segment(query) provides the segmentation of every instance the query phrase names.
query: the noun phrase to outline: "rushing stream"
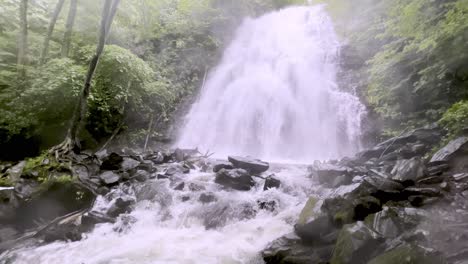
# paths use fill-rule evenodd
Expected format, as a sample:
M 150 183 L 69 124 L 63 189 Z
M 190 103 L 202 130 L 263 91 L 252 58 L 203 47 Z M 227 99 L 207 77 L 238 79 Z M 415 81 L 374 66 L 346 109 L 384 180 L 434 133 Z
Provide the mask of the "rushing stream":
M 330 20 L 322 6 L 294 7 L 271 13 L 256 19 L 248 19 L 240 26 L 232 43 L 227 49 L 219 66 L 211 72 L 198 100 L 192 108 L 178 143 L 182 147 L 197 147 L 202 151 L 209 150 L 224 158 L 229 154 L 252 155 L 268 161 L 276 160 L 300 162 L 340 157 L 354 153 L 359 147 L 360 125 L 364 109 L 355 96 L 339 91 L 336 82 L 339 43 Z M 320 195 L 308 175 L 306 166 L 273 165 L 266 174 L 274 173 L 282 181 L 279 189 L 263 190 L 263 179 L 257 178 L 257 185 L 250 191 L 226 191 L 213 181 L 214 174 L 194 170 L 184 178 L 185 188 L 177 191 L 169 180 L 151 180 L 139 185 L 123 187 L 104 197 L 99 197 L 94 210 L 105 211 L 112 200 L 120 196 L 128 196 L 137 199 L 136 209 L 128 215 L 120 216 L 117 223 L 100 224 L 80 242 L 58 242 L 41 246 L 26 246 L 19 250 L 3 253 L 0 263 L 37 264 L 124 264 L 137 263 L 141 264 L 196 263 L 212 264 L 263 263 L 259 252 L 271 241 L 291 231 L 309 195 Z M 200 194 L 208 192 L 214 196 L 214 202 L 199 201 Z

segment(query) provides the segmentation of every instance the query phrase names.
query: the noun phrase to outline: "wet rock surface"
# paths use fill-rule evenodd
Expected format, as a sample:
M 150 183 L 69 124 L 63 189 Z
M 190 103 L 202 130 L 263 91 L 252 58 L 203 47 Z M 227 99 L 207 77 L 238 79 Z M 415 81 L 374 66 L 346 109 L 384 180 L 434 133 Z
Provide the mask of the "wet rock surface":
M 319 213 L 305 215 L 315 206 L 316 200 L 308 201 L 295 227 L 295 233 L 280 238 L 272 242 L 263 252 L 263 258 L 266 263 L 315 263 L 348 264 L 363 263 L 371 264 L 410 263 L 465 263 L 468 259 L 468 231 L 466 231 L 468 216 L 468 157 L 467 153 L 468 141 L 466 137 L 456 138 L 431 156 L 429 152 L 442 141 L 443 132 L 436 128 L 425 128 L 414 130 L 381 143 L 371 149 L 361 152 L 354 158 L 328 162 L 315 162 L 309 169 L 312 179 L 330 190 L 330 195 L 323 200 Z M 331 248 L 328 255 L 322 253 L 325 248 Z

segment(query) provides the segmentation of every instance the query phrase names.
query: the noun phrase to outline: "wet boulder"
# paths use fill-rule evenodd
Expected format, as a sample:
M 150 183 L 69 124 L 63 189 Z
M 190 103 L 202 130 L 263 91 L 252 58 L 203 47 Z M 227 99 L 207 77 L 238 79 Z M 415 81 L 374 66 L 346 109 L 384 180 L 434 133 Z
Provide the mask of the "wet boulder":
M 179 163 L 175 163 L 171 164 L 165 169 L 164 174 L 166 176 L 172 177 L 173 176 L 184 174 L 186 174 L 190 172 L 190 168 L 189 168 L 183 164 Z
M 106 156 L 102 157 L 102 162 L 100 168 L 102 170 L 116 170 L 120 169 L 121 165 L 123 161 L 124 160 L 122 156 L 114 152 L 109 155 L 104 155 Z
M 123 171 L 131 171 L 136 169 L 140 164 L 140 162 L 132 158 L 131 158 L 125 157 L 122 162 L 121 167 Z
M 234 168 L 233 164 L 231 162 L 225 161 L 217 161 L 213 166 L 213 172 L 217 173 L 219 171 L 222 169 L 226 169 L 229 170 Z
M 308 245 L 305 245 L 299 237 L 292 233 L 284 236 L 270 243 L 262 252 L 262 257 L 266 264 L 288 263 L 295 264 L 328 263 L 328 260 L 331 258 L 333 250 L 333 246 L 325 246 L 312 248 Z
M 320 216 L 306 224 L 297 224 L 294 226 L 295 232 L 302 240 L 305 243 L 315 245 L 324 245 L 332 243 L 336 240 L 338 232 L 337 231 L 337 227 L 332 222 L 328 216 L 324 215 Z
M 316 178 L 320 183 L 328 186 L 337 185 L 337 186 L 351 183 L 352 177 L 350 177 L 352 170 L 348 167 L 327 163 L 317 163 L 308 169 L 312 172 L 312 176 Z M 337 184 L 336 181 L 337 178 L 343 180 L 344 180 L 343 184 Z
M 113 201 L 111 205 L 107 211 L 107 215 L 111 217 L 116 217 L 120 215 L 121 214 L 127 213 L 131 211 L 131 206 L 135 204 L 135 200 L 132 198 L 127 196 L 123 196 L 118 198 Z
M 392 171 L 392 179 L 403 183 L 406 185 L 414 185 L 417 180 L 422 178 L 425 174 L 425 169 L 424 162 L 420 158 L 416 158 L 402 160 L 398 160 L 395 165 Z
M 379 247 L 383 241 L 382 237 L 377 233 L 365 225 L 363 222 L 360 221 L 353 224 L 345 225 L 339 233 L 335 246 L 333 255 L 330 262 L 332 264 L 361 263 L 365 263 L 374 257 Z
M 235 190 L 246 191 L 250 190 L 254 185 L 255 187 L 255 182 L 251 176 L 250 176 L 249 172 L 244 169 L 235 169 L 231 170 L 221 169 L 216 175 L 215 182 L 225 187 L 235 189 Z
M 112 185 L 116 184 L 120 181 L 121 177 L 120 175 L 112 171 L 106 171 L 99 175 L 100 180 L 106 185 Z
M 140 182 L 143 182 L 147 180 L 151 177 L 151 174 L 148 172 L 144 170 L 138 170 L 132 175 L 131 179 L 132 178 Z
M 371 228 L 376 231 L 384 237 L 392 239 L 397 237 L 406 232 L 410 232 L 419 225 L 424 216 L 417 209 L 411 208 L 407 208 L 391 207 L 385 206 L 382 211 L 368 216 L 364 222 Z
M 256 159 L 250 158 L 252 157 L 229 156 L 228 159 L 234 166 L 236 168 L 243 169 L 253 174 L 259 174 L 264 172 L 268 170 L 270 165 L 266 162 Z
M 444 147 L 435 153 L 432 157 L 430 162 L 432 163 L 434 162 L 449 161 L 455 157 L 459 155 L 467 154 L 468 152 L 468 137 L 466 136 L 464 137 L 460 137 L 456 139 L 451 141 Z
M 434 250 L 415 245 L 404 243 L 383 253 L 370 260 L 367 264 L 389 264 L 400 263 L 423 264 L 442 264 L 447 263 L 446 261 L 440 253 Z
M 208 193 L 203 193 L 199 196 L 199 200 L 200 202 L 206 204 L 204 203 L 208 203 L 215 202 L 217 199 L 214 193 L 210 192 L 206 192 Z
M 263 190 L 266 190 L 274 188 L 279 188 L 281 184 L 281 181 L 272 176 L 268 176 L 265 180 L 264 186 Z

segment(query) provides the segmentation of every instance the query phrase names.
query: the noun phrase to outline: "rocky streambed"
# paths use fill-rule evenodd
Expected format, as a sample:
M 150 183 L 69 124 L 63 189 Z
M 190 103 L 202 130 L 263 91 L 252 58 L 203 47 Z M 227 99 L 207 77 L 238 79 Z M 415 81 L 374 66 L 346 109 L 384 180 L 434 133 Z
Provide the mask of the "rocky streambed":
M 6 164 L 1 167 L 2 178 L 12 183 L 14 188 L 1 189 L 0 230 L 0 263 L 136 263 L 401 263 L 464 263 L 468 258 L 467 204 L 468 186 L 468 137 L 457 138 L 438 150 L 443 134 L 438 128 L 422 128 L 401 135 L 360 153 L 356 157 L 307 165 L 272 164 L 246 157 L 229 157 L 227 161 L 211 159 L 193 150 L 157 151 L 140 154 L 128 149 L 103 151 L 93 154 L 82 154 L 75 163 L 67 164 L 56 163 L 52 158 L 42 157 L 15 164 Z

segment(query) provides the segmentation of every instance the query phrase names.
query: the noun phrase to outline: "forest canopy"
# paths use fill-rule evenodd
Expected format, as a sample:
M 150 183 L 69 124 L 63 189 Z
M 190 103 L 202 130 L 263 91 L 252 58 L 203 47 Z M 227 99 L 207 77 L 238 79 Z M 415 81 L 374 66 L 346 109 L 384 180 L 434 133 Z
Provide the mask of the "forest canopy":
M 222 50 L 243 18 L 249 16 L 255 17 L 269 11 L 293 4 L 304 4 L 302 0 L 244 0 L 240 1 L 220 0 L 140 0 L 121 2 L 113 22 L 111 31 L 106 40 L 107 45 L 101 57 L 93 79 L 91 92 L 87 103 L 89 107 L 84 125 L 79 132 L 85 147 L 93 147 L 101 145 L 117 132 L 120 136 L 116 139 L 126 144 L 141 145 L 148 132 L 153 139 L 163 139 L 172 114 L 199 88 L 207 72 L 219 58 Z M 66 133 L 84 81 L 87 67 L 93 55 L 98 35 L 103 1 L 85 0 L 3 0 L 0 8 L 0 157 L 12 159 L 35 154 L 40 150 L 58 144 Z

